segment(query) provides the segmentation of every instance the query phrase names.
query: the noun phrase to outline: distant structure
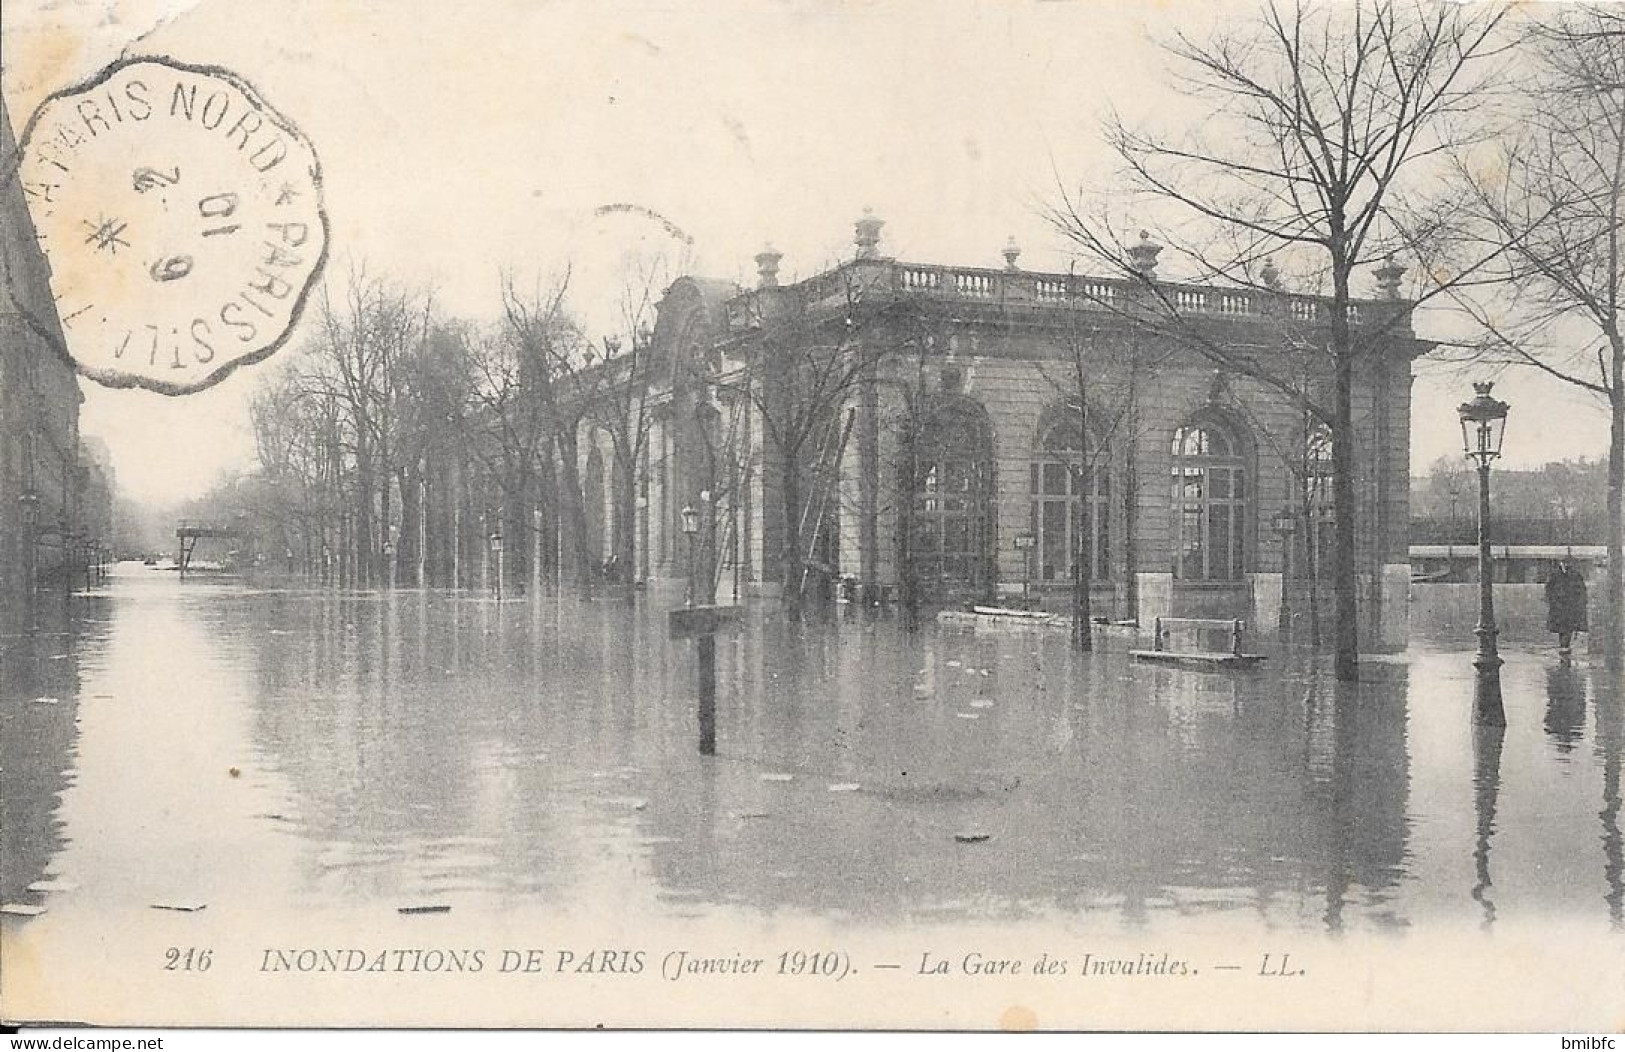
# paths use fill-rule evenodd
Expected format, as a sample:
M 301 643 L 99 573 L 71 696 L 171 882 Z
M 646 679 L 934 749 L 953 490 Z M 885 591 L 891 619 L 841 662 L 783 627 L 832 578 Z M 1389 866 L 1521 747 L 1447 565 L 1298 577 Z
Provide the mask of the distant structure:
M 929 605 L 1021 601 L 1064 609 L 1080 574 L 1088 583 L 1093 614 L 1148 623 L 1158 616 L 1244 617 L 1268 632 L 1298 581 L 1326 574 L 1332 518 L 1327 435 L 1283 394 L 1237 373 L 1221 372 L 1192 346 L 1144 323 L 1151 282 L 1199 337 L 1238 356 L 1277 365 L 1296 353 L 1307 389 L 1329 382 L 1327 302 L 1282 291 L 1273 265 L 1255 290 L 1198 286 L 1156 279 L 1158 246 L 1145 237 L 1129 250 L 1146 281 L 1023 271 L 1014 240 L 1002 247 L 1003 267 L 954 267 L 902 262 L 882 253 L 880 219 L 867 213 L 856 222 L 853 259 L 799 282 L 780 283 L 780 253 L 770 247 L 757 254 L 757 288 L 687 276 L 673 283 L 660 304 L 639 396 L 652 421 L 632 465 L 616 430 L 586 414 L 578 438 L 589 558 L 634 554 L 621 572 L 654 588 L 696 575 L 698 596 L 803 594 L 888 604 L 905 595 Z M 1392 263 L 1377 273 L 1379 297 L 1351 305 L 1350 320 L 1377 350 L 1359 359 L 1354 405 L 1362 603 L 1383 636 L 1403 638 L 1408 566 L 1410 366 L 1430 345 L 1415 337 Z
M 65 592 L 90 560 L 93 547 L 111 545 L 112 476 L 104 450 L 86 447 L 79 435 L 79 412 L 82 396 L 72 367 L 25 319 L 18 304 L 27 304 L 33 317 L 56 319 L 48 267 L 38 247 L 24 187 L 13 177 L 0 184 L 0 369 L 0 615 L 26 609 L 30 599 L 47 590 Z M 0 98 L 0 175 L 12 170 L 17 148 L 8 112 Z M 59 324 L 51 335 L 60 340 Z

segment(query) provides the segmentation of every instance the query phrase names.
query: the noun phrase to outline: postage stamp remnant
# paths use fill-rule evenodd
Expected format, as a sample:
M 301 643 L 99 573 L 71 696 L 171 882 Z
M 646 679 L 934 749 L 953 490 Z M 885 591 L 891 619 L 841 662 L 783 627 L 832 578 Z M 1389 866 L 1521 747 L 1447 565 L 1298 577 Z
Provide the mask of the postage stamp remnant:
M 49 96 L 28 122 L 14 162 L 40 247 L 49 265 L 53 304 L 17 303 L 33 327 L 59 346 L 82 374 L 111 387 L 140 387 L 167 394 L 185 394 L 215 384 L 241 365 L 263 359 L 286 341 L 326 260 L 328 232 L 318 157 L 297 127 L 270 107 L 247 82 L 225 70 L 138 57 L 116 63 L 88 81 Z

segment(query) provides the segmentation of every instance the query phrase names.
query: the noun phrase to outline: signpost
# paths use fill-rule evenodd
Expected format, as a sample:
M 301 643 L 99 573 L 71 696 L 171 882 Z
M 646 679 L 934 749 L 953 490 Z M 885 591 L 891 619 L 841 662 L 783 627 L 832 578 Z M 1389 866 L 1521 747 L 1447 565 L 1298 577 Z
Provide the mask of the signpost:
M 740 609 L 738 605 L 687 605 L 669 611 L 669 631 L 672 639 L 693 638 L 696 642 L 696 654 L 698 661 L 698 689 L 699 752 L 705 756 L 714 756 L 716 749 L 716 701 L 715 634 L 724 623 L 737 619 Z

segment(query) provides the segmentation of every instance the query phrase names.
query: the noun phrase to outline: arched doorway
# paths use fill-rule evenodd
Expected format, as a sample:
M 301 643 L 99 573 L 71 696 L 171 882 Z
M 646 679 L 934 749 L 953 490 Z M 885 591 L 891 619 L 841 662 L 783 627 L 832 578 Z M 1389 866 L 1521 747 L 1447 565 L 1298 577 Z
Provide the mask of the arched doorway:
M 968 399 L 956 398 L 934 406 L 914 437 L 910 513 L 904 573 L 911 574 L 921 600 L 943 602 L 987 597 L 992 587 L 992 509 L 994 490 L 991 428 L 984 409 Z

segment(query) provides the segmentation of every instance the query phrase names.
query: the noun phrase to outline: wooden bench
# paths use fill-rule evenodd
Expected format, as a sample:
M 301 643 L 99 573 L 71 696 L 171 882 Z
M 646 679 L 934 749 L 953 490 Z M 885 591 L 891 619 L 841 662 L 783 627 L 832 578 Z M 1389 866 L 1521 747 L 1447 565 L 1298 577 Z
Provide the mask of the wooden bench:
M 1207 667 L 1250 667 L 1264 660 L 1264 655 L 1244 652 L 1243 645 L 1245 622 L 1239 619 L 1218 619 L 1159 617 L 1154 622 L 1154 650 L 1135 649 L 1130 652 L 1136 660 Z M 1228 650 L 1206 649 L 1174 650 L 1167 645 L 1173 627 L 1188 629 L 1194 643 L 1200 644 L 1204 633 L 1227 631 L 1229 640 Z

